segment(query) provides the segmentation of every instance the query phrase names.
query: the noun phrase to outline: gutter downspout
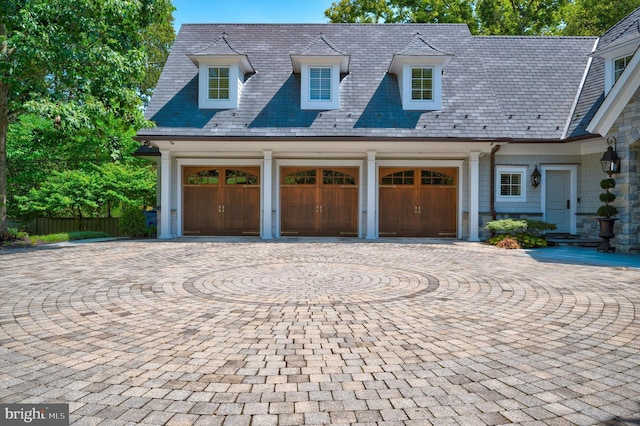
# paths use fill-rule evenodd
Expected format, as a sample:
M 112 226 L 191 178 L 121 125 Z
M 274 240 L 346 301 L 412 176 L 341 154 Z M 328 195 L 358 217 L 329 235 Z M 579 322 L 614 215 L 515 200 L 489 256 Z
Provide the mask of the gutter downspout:
M 497 213 L 495 209 L 495 155 L 500 149 L 502 145 L 497 145 L 492 148 L 491 152 L 490 161 L 490 211 L 492 218 L 492 220 L 496 220 L 497 216 Z

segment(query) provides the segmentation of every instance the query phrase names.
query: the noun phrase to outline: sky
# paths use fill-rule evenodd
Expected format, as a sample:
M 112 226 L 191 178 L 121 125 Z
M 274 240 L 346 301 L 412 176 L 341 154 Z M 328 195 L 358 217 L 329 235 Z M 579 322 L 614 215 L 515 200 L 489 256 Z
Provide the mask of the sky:
M 327 23 L 324 12 L 335 0 L 173 0 L 173 4 L 176 9 L 174 13 L 174 26 L 177 32 L 183 23 Z

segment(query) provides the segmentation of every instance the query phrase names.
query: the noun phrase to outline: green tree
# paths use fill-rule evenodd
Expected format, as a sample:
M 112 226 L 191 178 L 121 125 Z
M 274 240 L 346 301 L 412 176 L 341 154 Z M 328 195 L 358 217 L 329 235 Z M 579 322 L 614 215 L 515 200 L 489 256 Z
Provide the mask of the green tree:
M 477 31 L 477 26 L 473 12 L 474 1 L 470 0 L 394 0 L 392 8 L 396 11 L 396 22 L 407 22 L 454 23 L 468 23 L 472 32 Z
M 325 11 L 325 15 L 332 23 L 368 23 L 391 22 L 395 22 L 395 18 L 391 7 L 391 2 L 387 0 L 341 0 L 337 3 L 333 2 L 330 8 Z
M 390 22 L 467 23 L 472 33 L 502 35 L 539 35 L 560 33 L 564 27 L 573 28 L 573 20 L 580 26 L 581 20 L 599 19 L 607 15 L 616 17 L 607 21 L 607 28 L 634 8 L 626 3 L 636 3 L 640 0 L 622 0 L 624 13 L 618 11 L 614 14 L 608 13 L 608 9 L 618 8 L 618 3 L 604 2 L 600 3 L 596 0 L 376 0 L 342 0 L 333 3 L 325 12 L 325 16 L 332 22 Z M 603 28 L 591 29 L 593 36 L 602 33 Z M 603 11 L 591 16 L 598 8 Z
M 8 136 L 8 212 L 10 216 L 27 218 L 40 214 L 49 215 L 78 214 L 93 216 L 111 216 L 114 208 L 117 212 L 121 204 L 153 205 L 156 175 L 154 167 L 149 162 L 136 158 L 131 155 L 139 145 L 132 138 L 136 131 L 116 117 L 106 117 L 98 122 L 96 127 L 76 128 L 67 124 L 56 125 L 49 119 L 33 114 L 24 114 L 10 125 Z M 45 206 L 53 206 L 53 203 L 46 203 L 47 191 L 55 189 L 58 182 L 53 177 L 53 172 L 68 173 L 68 179 L 78 181 L 77 177 L 89 175 L 94 179 L 101 182 L 102 187 L 97 185 L 94 210 L 60 208 L 59 202 L 54 210 L 46 210 Z M 67 192 L 67 197 L 84 192 Z M 80 205 L 87 205 L 79 200 Z
M 562 19 L 566 25 L 562 30 L 562 35 L 579 36 L 586 36 L 601 35 L 623 18 L 640 6 L 640 0 L 619 0 L 612 2 L 597 0 L 577 0 L 568 3 L 562 12 Z
M 476 11 L 481 28 L 481 33 L 486 34 L 517 35 L 541 35 L 554 33 L 559 24 L 559 12 L 570 0 L 477 0 Z
M 25 195 L 16 195 L 20 217 L 27 219 L 42 216 L 57 216 L 81 218 L 86 217 L 111 217 L 114 209 L 121 210 L 126 206 L 134 206 L 141 208 L 152 204 L 155 194 L 156 179 L 151 164 L 144 167 L 133 168 L 121 163 L 105 163 L 101 165 L 90 165 L 83 169 L 55 171 L 50 172 L 38 187 L 31 188 Z
M 145 76 L 139 86 L 141 95 L 144 103 L 148 102 L 159 78 L 174 41 L 175 37 L 175 32 L 173 26 L 174 19 L 172 14 L 175 9 L 172 4 L 171 0 L 155 0 L 147 4 L 149 9 L 147 16 L 151 18 L 147 25 L 142 32 L 142 42 L 146 55 Z
M 66 130 L 75 129 L 95 130 L 116 117 L 129 128 L 140 128 L 144 123 L 141 97 L 149 94 L 152 80 L 145 83 L 145 71 L 157 69 L 161 61 L 149 61 L 144 49 L 151 48 L 153 37 L 144 32 L 154 24 L 162 25 L 154 16 L 166 19 L 168 13 L 157 13 L 172 7 L 168 0 L 3 0 L 0 10 L 0 234 L 6 232 L 7 192 L 7 137 L 9 125 L 26 112 L 48 118 L 55 126 Z M 83 151 L 82 140 L 75 148 Z

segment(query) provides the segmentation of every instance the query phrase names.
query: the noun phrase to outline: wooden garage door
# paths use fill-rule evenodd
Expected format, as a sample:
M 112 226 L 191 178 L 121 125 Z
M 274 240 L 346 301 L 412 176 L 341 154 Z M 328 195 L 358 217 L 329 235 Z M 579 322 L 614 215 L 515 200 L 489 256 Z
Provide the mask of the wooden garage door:
M 358 168 L 282 168 L 281 175 L 281 185 L 280 189 L 281 235 L 286 236 L 357 236 L 358 228 Z
M 380 168 L 379 207 L 379 236 L 447 237 L 457 237 L 457 168 Z
M 183 172 L 183 234 L 190 235 L 258 235 L 260 227 L 260 203 L 259 168 L 249 167 L 184 167 Z

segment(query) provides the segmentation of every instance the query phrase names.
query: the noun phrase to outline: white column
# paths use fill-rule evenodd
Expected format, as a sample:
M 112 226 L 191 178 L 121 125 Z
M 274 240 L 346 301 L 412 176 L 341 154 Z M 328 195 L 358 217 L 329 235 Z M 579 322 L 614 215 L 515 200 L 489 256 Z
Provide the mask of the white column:
M 376 194 L 377 184 L 376 155 L 376 151 L 367 151 L 368 160 L 367 163 L 367 228 L 366 239 L 377 239 L 376 225 L 377 225 L 377 205 Z
M 478 225 L 479 221 L 479 162 L 480 152 L 471 152 L 469 156 L 469 241 L 479 241 L 478 233 L 479 233 Z
M 162 149 L 160 150 L 161 156 L 161 210 L 160 239 L 172 239 L 171 230 L 171 163 L 170 150 Z
M 272 199 L 273 177 L 273 166 L 272 151 L 263 151 L 264 158 L 263 163 L 263 176 L 261 184 L 262 200 L 263 211 L 262 220 L 262 239 L 268 240 L 273 238 L 272 233 Z

